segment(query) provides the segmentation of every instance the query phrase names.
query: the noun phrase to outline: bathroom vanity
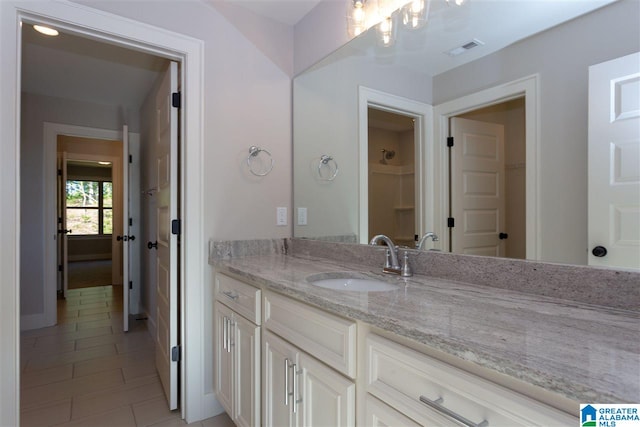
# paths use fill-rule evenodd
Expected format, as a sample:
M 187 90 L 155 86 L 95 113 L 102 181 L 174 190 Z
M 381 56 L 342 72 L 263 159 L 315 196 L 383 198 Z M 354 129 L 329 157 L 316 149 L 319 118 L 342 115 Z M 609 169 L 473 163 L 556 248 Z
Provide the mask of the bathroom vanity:
M 214 280 L 215 308 L 216 390 L 223 406 L 237 425 L 490 425 L 577 425 L 580 403 L 616 403 L 640 401 L 638 332 L 640 321 L 637 311 L 595 305 L 542 295 L 444 279 L 418 274 L 411 278 L 381 275 L 379 267 L 364 263 L 356 257 L 338 261 L 289 250 L 292 254 L 272 253 L 212 260 L 216 271 Z M 395 289 L 375 292 L 328 289 L 312 284 L 319 277 L 347 277 L 351 274 L 391 283 Z M 382 260 L 383 252 L 376 248 L 373 257 Z

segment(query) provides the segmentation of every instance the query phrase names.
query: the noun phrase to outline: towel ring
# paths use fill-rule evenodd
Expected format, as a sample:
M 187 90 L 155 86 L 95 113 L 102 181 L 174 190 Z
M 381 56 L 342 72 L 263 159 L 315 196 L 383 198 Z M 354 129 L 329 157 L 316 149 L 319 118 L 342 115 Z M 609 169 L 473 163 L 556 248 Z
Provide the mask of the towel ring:
M 249 149 L 249 155 L 247 158 L 247 164 L 250 171 L 253 175 L 258 176 L 265 176 L 270 173 L 274 165 L 274 161 L 269 151 L 265 149 L 255 146 L 251 146 Z M 255 170 L 254 161 L 262 151 L 267 154 L 270 161 L 269 166 L 263 170 Z
M 335 159 L 328 155 L 321 155 L 320 160 L 318 166 L 318 175 L 320 180 L 325 181 L 333 181 L 336 177 L 338 173 L 339 169 L 338 165 Z M 329 177 L 324 177 L 322 173 L 323 166 L 324 167 L 328 168 L 330 172 L 333 171 Z M 333 168 L 331 167 L 333 163 Z

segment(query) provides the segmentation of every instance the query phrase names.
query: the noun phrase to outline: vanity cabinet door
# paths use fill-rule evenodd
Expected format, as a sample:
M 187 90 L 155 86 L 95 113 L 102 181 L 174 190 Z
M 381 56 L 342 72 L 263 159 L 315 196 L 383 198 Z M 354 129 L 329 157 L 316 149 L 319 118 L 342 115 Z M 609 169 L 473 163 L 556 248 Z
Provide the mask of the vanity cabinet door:
M 299 351 L 293 346 L 268 331 L 264 331 L 263 372 L 263 424 L 268 427 L 288 427 L 297 426 L 297 412 L 293 413 L 293 368 L 298 366 Z
M 299 358 L 300 362 L 294 380 L 298 384 L 297 388 L 299 392 L 298 414 L 300 419 L 298 424 L 306 427 L 321 426 L 344 427 L 355 425 L 355 384 L 337 372 L 305 353 L 301 353 Z
M 233 404 L 232 399 L 233 393 L 232 389 L 233 377 L 233 357 L 230 346 L 232 339 L 229 334 L 230 326 L 232 319 L 232 311 L 221 303 L 216 302 L 214 311 L 215 319 L 215 369 L 215 387 L 218 399 L 221 404 L 232 419 L 233 417 Z
M 260 425 L 260 327 L 234 313 L 234 335 L 232 353 L 234 357 L 234 420 L 237 426 L 247 427 Z

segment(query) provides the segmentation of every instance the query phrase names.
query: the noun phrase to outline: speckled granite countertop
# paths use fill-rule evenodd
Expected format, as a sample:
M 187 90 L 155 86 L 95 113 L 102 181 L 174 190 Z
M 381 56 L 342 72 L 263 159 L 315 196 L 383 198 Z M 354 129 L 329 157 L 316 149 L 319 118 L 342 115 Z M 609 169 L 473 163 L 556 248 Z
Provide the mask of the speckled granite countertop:
M 216 271 L 230 273 L 265 289 L 277 292 L 341 316 L 362 321 L 460 358 L 554 392 L 580 403 L 607 403 L 640 402 L 640 315 L 636 312 L 574 302 L 566 300 L 416 275 L 409 279 L 383 275 L 375 268 L 338 262 L 320 258 L 285 255 L 264 255 L 216 261 Z M 324 289 L 309 284 L 305 278 L 314 274 L 346 271 L 368 272 L 399 285 L 397 292 L 347 292 Z

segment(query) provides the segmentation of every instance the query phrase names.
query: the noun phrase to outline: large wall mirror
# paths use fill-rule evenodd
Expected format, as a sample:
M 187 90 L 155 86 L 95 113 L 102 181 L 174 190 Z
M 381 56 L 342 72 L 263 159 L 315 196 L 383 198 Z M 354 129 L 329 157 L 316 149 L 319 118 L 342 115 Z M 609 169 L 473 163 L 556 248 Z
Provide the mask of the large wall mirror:
M 469 0 L 460 8 L 443 0 L 431 0 L 427 24 L 416 31 L 398 27 L 393 46 L 382 46 L 373 27 L 294 78 L 294 237 L 364 243 L 374 234 L 385 233 L 399 243 L 412 246 L 416 237 L 433 230 L 440 238 L 436 243 L 429 240 L 425 246 L 438 250 L 585 265 L 590 263 L 591 249 L 588 240 L 588 105 L 589 67 L 640 51 L 640 4 L 634 0 L 607 1 Z M 503 198 L 484 208 L 459 195 L 470 188 L 480 195 L 498 189 Z M 492 229 L 499 243 L 470 242 L 462 231 Z M 464 176 L 465 163 L 492 156 L 500 162 L 484 162 L 482 173 Z M 455 154 L 446 146 L 451 135 L 457 146 L 472 147 Z M 303 222 L 297 214 L 299 209 L 306 209 Z

